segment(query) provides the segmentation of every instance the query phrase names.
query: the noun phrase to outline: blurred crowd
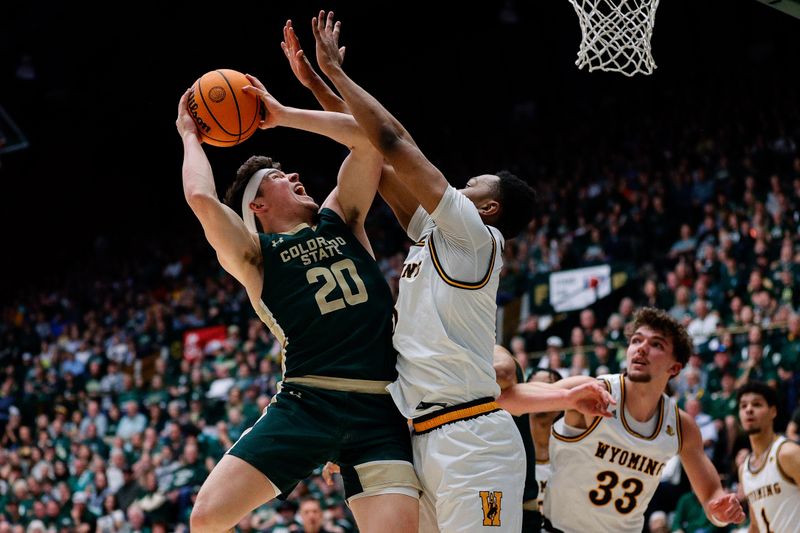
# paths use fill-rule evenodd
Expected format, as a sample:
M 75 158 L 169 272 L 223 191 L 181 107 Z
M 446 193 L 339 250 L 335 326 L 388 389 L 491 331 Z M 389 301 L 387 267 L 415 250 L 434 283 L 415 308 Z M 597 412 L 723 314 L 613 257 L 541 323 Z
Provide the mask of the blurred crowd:
M 274 393 L 280 378 L 279 347 L 262 322 L 252 317 L 245 294 L 232 279 L 218 270 L 200 279 L 190 260 L 164 265 L 160 282 L 142 286 L 134 279 L 106 284 L 97 280 L 73 291 L 43 293 L 3 309 L 2 380 L 0 387 L 0 506 L 3 516 L 0 531 L 11 523 L 29 531 L 152 531 L 185 530 L 196 492 L 222 454 L 258 418 Z M 294 517 L 328 524 L 328 531 L 349 531 L 353 529 L 338 486 L 329 487 L 317 475 L 299 486 L 286 502 L 276 502 L 255 511 L 240 524 L 240 531 L 300 531 Z M 223 326 L 224 338 L 208 342 L 198 354 L 185 349 L 184 333 L 211 326 Z
M 712 108 L 718 115 L 712 127 L 683 113 L 658 123 L 667 133 L 652 133 L 654 144 L 630 137 L 629 153 L 611 152 L 607 165 L 587 172 L 580 154 L 571 180 L 545 180 L 539 186 L 543 210 L 524 235 L 505 248 L 505 299 L 530 293 L 534 275 L 601 264 L 633 264 L 637 274 L 608 298 L 614 306 L 602 304 L 565 314 L 555 313 L 546 305 L 526 309 L 508 346 L 529 375 L 536 367 L 556 369 L 562 376 L 597 375 L 624 371 L 626 341 L 623 328 L 640 305 L 663 308 L 686 326 L 696 348 L 687 365 L 671 383 L 669 392 L 698 423 L 707 452 L 727 488 L 737 489 L 737 469 L 747 454 L 748 442 L 737 423 L 736 389 L 751 379 L 766 382 L 780 393 L 776 430 L 798 441 L 800 374 L 800 153 L 797 148 L 800 131 L 796 104 L 777 97 L 775 101 L 760 108 L 741 106 L 725 118 L 725 109 L 737 107 L 724 97 Z M 655 518 L 651 530 L 713 531 L 676 460 L 666 470 L 661 485 L 647 513 Z M 686 123 L 674 130 L 676 120 Z

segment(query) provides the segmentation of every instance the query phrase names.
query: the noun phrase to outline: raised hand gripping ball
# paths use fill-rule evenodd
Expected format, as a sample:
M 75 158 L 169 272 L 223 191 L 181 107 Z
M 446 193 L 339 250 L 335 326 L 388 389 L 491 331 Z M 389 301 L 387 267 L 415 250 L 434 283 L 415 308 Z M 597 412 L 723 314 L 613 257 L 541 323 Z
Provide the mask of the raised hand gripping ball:
M 196 123 L 203 142 L 211 145 L 223 147 L 234 146 L 249 138 L 256 130 L 260 121 L 265 117 L 265 109 L 260 99 L 253 95 L 245 93 L 241 88 L 251 84 L 243 73 L 229 69 L 218 69 L 206 73 L 195 82 L 188 101 L 188 109 Z

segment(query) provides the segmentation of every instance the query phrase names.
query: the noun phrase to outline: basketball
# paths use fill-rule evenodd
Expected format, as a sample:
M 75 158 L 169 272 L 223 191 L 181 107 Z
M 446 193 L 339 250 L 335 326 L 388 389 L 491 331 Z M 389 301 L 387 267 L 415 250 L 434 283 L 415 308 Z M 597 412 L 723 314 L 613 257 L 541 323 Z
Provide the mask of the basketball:
M 250 137 L 256 130 L 265 111 L 260 99 L 244 92 L 242 88 L 251 84 L 243 73 L 229 69 L 217 69 L 206 73 L 196 80 L 187 104 L 190 113 L 194 119 L 203 142 L 214 146 L 225 147 L 237 145 Z

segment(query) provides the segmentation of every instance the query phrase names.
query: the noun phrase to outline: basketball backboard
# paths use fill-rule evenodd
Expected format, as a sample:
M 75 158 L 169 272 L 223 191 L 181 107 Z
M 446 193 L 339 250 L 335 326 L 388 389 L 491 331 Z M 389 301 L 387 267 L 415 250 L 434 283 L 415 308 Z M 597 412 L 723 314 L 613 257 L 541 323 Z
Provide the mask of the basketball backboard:
M 800 0 L 756 0 L 759 2 L 777 9 L 797 18 L 800 18 Z
M 24 134 L 10 116 L 6 112 L 4 108 L 0 105 L 0 154 L 2 154 L 23 149 L 28 147 L 28 142 Z

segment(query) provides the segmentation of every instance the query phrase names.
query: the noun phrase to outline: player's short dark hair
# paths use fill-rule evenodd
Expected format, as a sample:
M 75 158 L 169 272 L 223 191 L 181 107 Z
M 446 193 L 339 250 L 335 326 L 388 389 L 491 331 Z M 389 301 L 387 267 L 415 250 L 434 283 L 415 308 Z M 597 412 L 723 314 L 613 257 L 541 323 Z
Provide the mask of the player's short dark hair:
M 242 216 L 245 214 L 241 212 L 241 204 L 245 189 L 250 179 L 255 172 L 264 168 L 270 168 L 281 169 L 280 163 L 269 157 L 263 156 L 252 156 L 239 167 L 236 173 L 236 177 L 234 181 L 228 188 L 225 194 L 224 203 Z M 256 224 L 259 231 L 264 231 L 257 218 L 256 219 Z
M 625 328 L 625 335 L 629 340 L 640 327 L 645 326 L 650 328 L 663 334 L 671 340 L 673 347 L 673 356 L 675 360 L 685 366 L 694 350 L 692 340 L 685 327 L 665 311 L 663 310 L 651 307 L 643 307 L 635 313 L 633 321 L 627 324 Z
M 777 406 L 777 395 L 776 391 L 765 383 L 760 381 L 749 381 L 737 390 L 737 405 L 741 400 L 742 396 L 749 393 L 756 394 L 762 396 L 770 407 Z
M 317 504 L 320 508 L 320 509 L 324 509 L 322 503 L 320 499 L 311 495 L 306 495 L 300 499 L 299 503 L 300 507 L 301 505 L 307 502 L 312 502 Z
M 512 239 L 518 236 L 527 226 L 534 216 L 537 203 L 537 195 L 534 189 L 526 182 L 510 172 L 506 171 L 500 171 L 495 174 L 499 177 L 498 194 L 498 200 L 501 205 L 500 217 L 495 224 L 505 239 Z

